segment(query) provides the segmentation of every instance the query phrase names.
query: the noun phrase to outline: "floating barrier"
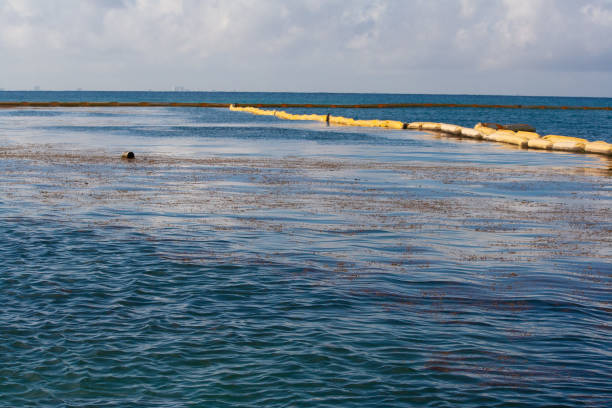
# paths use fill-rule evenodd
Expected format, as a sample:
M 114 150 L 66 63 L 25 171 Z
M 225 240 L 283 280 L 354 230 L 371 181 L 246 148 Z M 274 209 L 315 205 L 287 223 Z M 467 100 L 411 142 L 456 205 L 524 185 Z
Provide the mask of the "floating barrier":
M 359 120 L 337 116 L 312 114 L 295 115 L 281 110 L 269 110 L 261 108 L 349 108 L 354 109 L 381 108 L 482 108 L 541 109 L 612 110 L 612 107 L 543 106 L 506 105 L 409 103 L 383 104 L 335 105 L 325 104 L 258 104 L 254 106 L 243 104 L 211 103 L 147 102 L 32 102 L 25 101 L 21 102 L 0 102 L 0 108 L 40 107 L 175 107 L 228 108 L 232 111 L 239 111 L 259 115 L 274 116 L 280 119 L 291 120 L 316 121 L 345 126 L 379 127 L 390 129 L 401 129 L 422 130 L 475 139 L 482 139 L 537 149 L 593 153 L 612 156 L 612 144 L 601 141 L 590 142 L 586 139 L 559 135 L 547 135 L 541 138 L 532 126 L 524 124 L 515 124 L 503 125 L 496 123 L 478 123 L 473 129 L 450 124 L 431 122 L 413 122 L 407 123 L 391 120 Z
M 406 129 L 406 124 L 400 121 L 388 120 L 386 121 L 385 122 L 385 127 L 392 129 Z
M 343 117 L 335 116 L 330 116 L 329 119 L 329 123 L 331 124 L 344 125 L 348 125 L 348 119 Z
M 421 124 L 421 128 L 422 130 L 435 131 L 439 131 L 441 128 L 441 124 L 439 123 L 429 122 L 425 122 Z
M 407 124 L 407 129 L 418 130 L 420 130 L 423 123 L 424 122 L 412 122 Z
M 488 127 L 481 123 L 478 123 L 474 128 L 478 131 L 483 134 L 483 138 L 485 135 L 489 135 L 494 133 L 498 130 L 496 128 Z
M 376 104 L 301 104 L 279 103 L 270 103 L 266 104 L 257 104 L 257 108 L 320 108 L 331 109 L 335 108 L 346 109 L 378 109 L 401 108 L 465 108 L 518 109 L 545 110 L 612 110 L 612 107 L 606 106 L 602 107 L 580 106 L 557 106 L 535 105 L 519 105 L 471 104 L 433 103 L 398 103 Z M 517 131 L 522 130 L 530 131 L 533 128 L 528 125 L 517 124 L 507 128 Z M 234 104 L 237 106 L 249 106 L 246 104 Z
M 589 142 L 585 139 L 573 137 L 564 136 L 556 135 L 547 135 L 543 137 L 543 139 L 548 140 L 554 143 L 557 142 L 569 142 L 571 141 L 584 143 L 588 143 Z
M 540 135 L 538 133 L 525 131 L 519 131 L 515 134 L 518 136 L 523 138 L 527 140 L 538 139 L 540 138 Z
M 484 140 L 493 141 L 500 141 L 503 137 L 508 136 L 515 136 L 515 132 L 508 130 L 498 130 L 492 133 L 486 133 L 482 136 Z
M 577 141 L 559 141 L 557 142 L 553 142 L 552 150 L 564 151 L 573 152 L 585 152 L 585 143 Z
M 522 148 L 528 147 L 528 140 L 518 136 L 512 131 L 507 130 L 505 131 L 502 130 L 495 133 L 490 136 L 495 137 L 494 141 L 510 144 L 516 145 Z
M 592 142 L 586 143 L 584 148 L 585 152 L 590 153 L 596 153 L 610 155 L 612 156 L 612 144 L 602 141 L 594 141 L 596 142 Z
M 457 135 L 457 136 L 461 135 L 462 131 L 462 127 L 457 125 L 447 124 L 441 124 L 440 129 L 443 132 L 452 135 Z
M 528 142 L 528 147 L 530 148 L 547 150 L 551 150 L 553 145 L 553 142 L 543 139 L 529 139 Z
M 278 117 L 277 118 L 289 120 L 295 120 L 292 114 L 290 114 L 284 111 L 276 111 L 274 116 Z
M 392 129 L 400 129 L 421 130 L 433 132 L 439 132 L 449 135 L 491 141 L 513 145 L 523 148 L 577 152 L 583 152 L 603 154 L 612 156 L 612 144 L 603 141 L 589 142 L 585 139 L 558 135 L 547 135 L 541 138 L 532 126 L 524 124 L 501 125 L 503 124 L 481 122 L 470 128 L 460 126 L 452 124 L 432 122 L 413 122 L 407 123 L 391 120 L 358 120 L 341 116 L 321 115 L 300 115 L 292 114 L 282 111 L 272 111 L 251 107 L 245 107 L 230 105 L 229 109 L 235 111 L 242 111 L 262 115 L 273 115 L 280 119 L 295 120 L 305 120 L 327 122 L 331 124 L 345 126 L 378 127 Z
M 477 139 L 481 139 L 483 138 L 483 134 L 479 131 L 475 129 L 462 127 L 461 130 L 461 136 L 464 137 Z

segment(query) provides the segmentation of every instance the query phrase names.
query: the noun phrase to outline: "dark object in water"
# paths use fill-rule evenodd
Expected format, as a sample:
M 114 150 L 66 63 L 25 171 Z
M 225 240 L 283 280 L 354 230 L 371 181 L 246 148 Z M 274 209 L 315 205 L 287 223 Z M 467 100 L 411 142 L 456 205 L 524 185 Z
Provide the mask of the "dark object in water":
M 506 128 L 502 125 L 497 123 L 482 123 L 483 126 L 494 129 L 500 130 Z
M 516 132 L 519 131 L 532 132 L 536 132 L 536 130 L 533 126 L 526 124 L 504 124 L 504 125 L 497 123 L 482 123 L 484 126 L 495 129 L 500 130 L 511 130 Z
M 135 157 L 134 153 L 130 151 L 126 151 L 128 152 L 123 152 L 121 158 L 124 159 L 134 159 Z
M 535 127 L 532 126 L 527 124 L 506 124 L 502 126 L 504 127 L 502 128 L 514 131 L 537 132 L 536 131 Z

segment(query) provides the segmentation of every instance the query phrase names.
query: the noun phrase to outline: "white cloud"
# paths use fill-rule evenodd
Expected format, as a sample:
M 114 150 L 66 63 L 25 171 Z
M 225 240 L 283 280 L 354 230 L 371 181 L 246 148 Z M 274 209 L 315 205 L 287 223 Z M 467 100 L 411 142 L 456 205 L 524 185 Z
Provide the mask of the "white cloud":
M 581 8 L 581 12 L 587 16 L 593 23 L 604 26 L 609 28 L 612 24 L 612 9 L 610 9 L 611 5 L 609 3 L 608 8 L 601 5 L 588 4 Z
M 612 2 L 608 0 L 413 0 L 305 0 L 301 1 L 259 0 L 0 0 L 0 88 L 28 88 L 35 82 L 47 88 L 166 89 L 175 84 L 196 88 L 271 90 L 364 91 L 428 91 L 469 92 L 480 88 L 470 72 L 504 81 L 520 70 L 522 78 L 546 77 L 551 72 L 565 72 L 587 85 L 595 73 L 610 72 L 612 65 Z M 612 80 L 599 86 L 600 92 L 612 93 Z M 439 84 L 454 78 L 457 85 L 440 88 Z M 538 82 L 512 93 L 537 88 Z M 446 80 L 439 81 L 441 71 Z

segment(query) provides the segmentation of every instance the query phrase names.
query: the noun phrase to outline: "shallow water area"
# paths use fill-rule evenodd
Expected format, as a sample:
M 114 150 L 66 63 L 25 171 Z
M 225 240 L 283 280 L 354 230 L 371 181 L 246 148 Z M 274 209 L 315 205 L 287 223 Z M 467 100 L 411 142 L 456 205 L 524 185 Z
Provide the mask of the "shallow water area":
M 523 151 L 493 143 L 454 139 L 418 132 L 336 127 L 307 122 L 287 122 L 217 109 L 65 109 L 0 110 L 0 257 L 4 260 L 0 272 L 0 394 L 7 406 L 399 406 L 545 406 L 608 406 L 612 395 L 610 324 L 612 268 L 612 163 L 607 159 L 592 155 Z M 134 161 L 119 159 L 125 149 L 137 153 Z

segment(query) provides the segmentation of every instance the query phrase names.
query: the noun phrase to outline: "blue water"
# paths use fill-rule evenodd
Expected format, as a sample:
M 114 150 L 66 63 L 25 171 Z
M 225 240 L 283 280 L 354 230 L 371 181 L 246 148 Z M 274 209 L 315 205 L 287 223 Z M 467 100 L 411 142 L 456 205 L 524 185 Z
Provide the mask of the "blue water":
M 82 91 L 0 91 L 0 101 L 49 101 L 136 102 L 140 101 L 161 102 L 206 102 L 229 103 L 285 103 L 342 104 L 415 103 L 480 104 L 515 105 L 578 106 L 612 107 L 612 98 L 570 97 L 503 96 L 483 95 L 433 95 L 411 94 L 346 94 L 324 93 L 266 93 L 232 92 L 104 92 Z M 603 140 L 612 143 L 612 111 L 553 110 L 458 108 L 395 108 L 397 109 L 333 110 L 335 114 L 364 119 L 393 119 L 407 122 L 414 121 L 430 121 L 450 123 L 472 127 L 479 122 L 514 123 L 526 123 L 536 127 L 537 131 L 543 134 L 558 134 L 584 138 L 591 140 Z M 294 109 L 294 111 L 305 112 L 328 113 L 328 111 L 317 109 Z
M 451 139 L 418 132 L 326 126 L 320 123 L 284 121 L 220 109 L 178 108 L 22 108 L 0 110 L 0 353 L 0 406 L 140 407 L 245 406 L 287 407 L 538 406 L 609 406 L 612 399 L 612 291 L 612 160 L 598 156 L 526 151 L 494 143 Z M 83 100 L 237 100 L 368 102 L 455 98 L 498 100 L 514 97 L 263 94 L 88 93 L 2 93 L 0 100 L 71 100 L 83 94 Z M 400 110 L 344 111 L 348 114 L 409 120 L 412 115 L 471 125 L 489 110 Z M 567 134 L 575 127 L 571 111 L 511 111 L 499 111 L 499 120 L 557 126 Z M 591 132 L 610 128 L 610 116 L 588 111 Z M 602 105 L 610 101 L 577 98 L 576 105 Z M 137 160 L 130 162 L 117 158 L 124 150 L 134 150 Z M 510 115 L 533 115 L 531 120 Z

